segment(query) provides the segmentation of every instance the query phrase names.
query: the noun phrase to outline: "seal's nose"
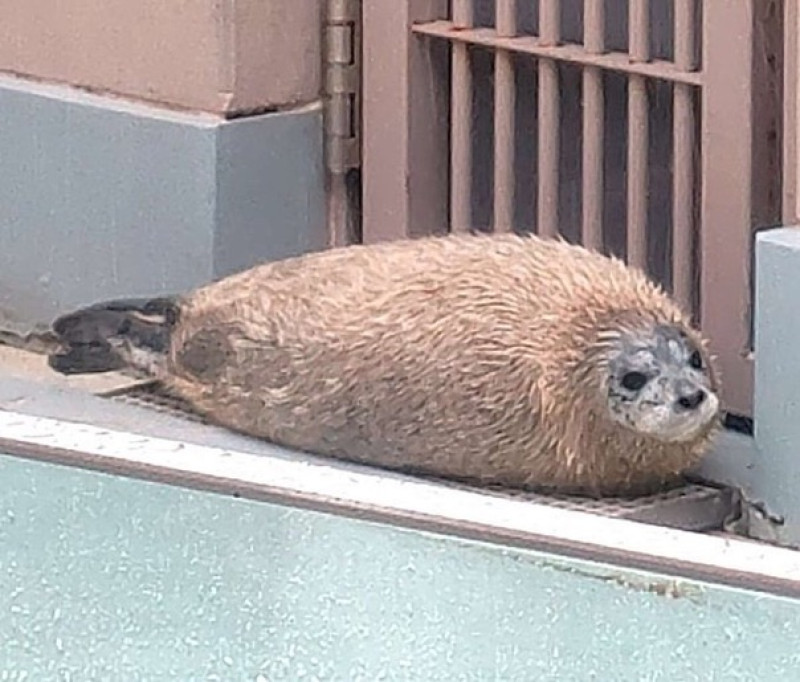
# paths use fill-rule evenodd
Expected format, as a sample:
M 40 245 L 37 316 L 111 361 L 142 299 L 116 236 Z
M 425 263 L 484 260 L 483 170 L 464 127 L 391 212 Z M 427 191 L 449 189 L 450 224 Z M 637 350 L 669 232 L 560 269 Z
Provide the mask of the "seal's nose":
M 677 401 L 678 406 L 683 410 L 690 411 L 697 409 L 705 400 L 708 394 L 703 389 L 699 389 L 694 392 L 680 397 Z

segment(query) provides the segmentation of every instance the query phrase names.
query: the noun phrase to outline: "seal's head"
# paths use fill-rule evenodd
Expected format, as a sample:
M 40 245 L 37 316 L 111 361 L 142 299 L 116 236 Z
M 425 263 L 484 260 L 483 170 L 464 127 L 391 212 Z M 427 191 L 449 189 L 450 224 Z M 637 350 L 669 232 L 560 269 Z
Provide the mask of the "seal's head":
M 711 360 L 701 339 L 695 334 L 679 325 L 657 322 L 652 324 L 640 324 L 624 328 L 605 335 L 606 378 L 605 385 L 609 413 L 612 420 L 638 434 L 651 437 L 665 443 L 682 443 L 694 440 L 708 433 L 717 421 L 720 405 L 717 379 Z

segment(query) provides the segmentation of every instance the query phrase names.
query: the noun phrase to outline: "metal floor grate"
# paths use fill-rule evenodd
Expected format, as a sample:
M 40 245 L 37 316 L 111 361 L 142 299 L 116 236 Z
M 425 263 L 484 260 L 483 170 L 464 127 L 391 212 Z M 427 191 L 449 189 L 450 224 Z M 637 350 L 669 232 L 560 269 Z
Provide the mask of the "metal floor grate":
M 545 495 L 496 487 L 478 487 L 441 479 L 428 479 L 442 485 L 508 498 L 521 499 L 555 507 L 584 511 L 610 517 L 622 518 L 687 530 L 706 531 L 722 529 L 739 514 L 739 497 L 733 490 L 704 485 L 694 484 L 653 495 L 634 499 L 618 498 L 605 498 L 595 499 L 558 495 Z M 135 386 L 106 397 L 115 401 L 157 411 L 172 417 L 201 424 L 209 424 L 202 416 L 194 412 L 187 403 L 168 394 L 156 383 Z

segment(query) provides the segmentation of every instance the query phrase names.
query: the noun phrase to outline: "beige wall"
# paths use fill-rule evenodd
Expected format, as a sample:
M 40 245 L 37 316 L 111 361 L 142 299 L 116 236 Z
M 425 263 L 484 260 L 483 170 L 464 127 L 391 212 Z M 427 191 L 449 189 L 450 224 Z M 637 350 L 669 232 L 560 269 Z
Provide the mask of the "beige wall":
M 229 114 L 308 102 L 317 98 L 320 88 L 321 0 L 72 0 L 63 3 L 50 0 L 0 0 L 0 71 L 158 102 L 173 106 Z

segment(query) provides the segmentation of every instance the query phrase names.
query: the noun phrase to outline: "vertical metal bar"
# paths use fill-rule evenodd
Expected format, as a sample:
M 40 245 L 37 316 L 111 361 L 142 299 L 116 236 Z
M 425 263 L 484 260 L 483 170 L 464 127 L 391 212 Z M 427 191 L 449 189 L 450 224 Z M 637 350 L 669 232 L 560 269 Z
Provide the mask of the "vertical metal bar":
M 677 85 L 674 92 L 673 147 L 673 295 L 688 313 L 692 312 L 693 291 L 695 266 L 693 236 L 695 175 L 694 171 L 695 135 L 695 117 L 690 86 Z
M 513 230 L 514 188 L 514 172 L 515 88 L 512 55 L 507 51 L 497 48 L 495 54 L 494 151 L 494 230 L 506 232 Z M 496 0 L 496 34 L 501 37 L 508 37 L 516 35 L 516 0 Z
M 447 224 L 447 198 L 448 190 L 447 157 L 448 139 L 447 116 L 449 101 L 445 78 L 437 72 L 430 44 L 414 37 L 410 30 L 412 22 L 447 18 L 447 0 L 405 0 L 401 3 L 382 0 L 362 0 L 363 82 L 363 159 L 362 164 L 363 238 L 366 243 L 402 238 L 416 230 L 443 230 Z
M 472 151 L 472 76 L 469 51 L 466 43 L 456 41 L 452 45 L 451 120 L 451 207 L 450 227 L 452 231 L 468 231 L 472 228 L 471 209 Z M 452 0 L 452 21 L 457 28 L 468 28 L 472 26 L 473 14 L 472 0 Z
M 724 378 L 723 395 L 724 408 L 740 415 L 752 415 L 753 370 L 749 344 L 750 332 L 750 281 L 749 277 L 752 233 L 751 181 L 752 177 L 752 118 L 753 0 L 715 0 L 703 4 L 703 55 L 704 93 L 702 113 L 701 290 L 701 325 L 711 342 Z M 734 39 L 735 49 L 730 49 Z
M 471 28 L 473 21 L 473 0 L 451 0 L 452 10 L 452 22 L 456 28 Z
M 592 54 L 602 54 L 605 50 L 605 4 L 604 0 L 584 0 L 584 47 L 586 51 Z
M 695 168 L 694 164 L 695 138 L 695 116 L 691 86 L 677 82 L 674 86 L 673 139 L 673 246 L 672 252 L 673 293 L 679 304 L 689 313 L 693 313 L 693 291 L 695 266 L 693 237 Z M 674 31 L 675 63 L 678 68 L 685 71 L 695 70 L 695 51 L 694 0 L 675 0 L 675 27 Z
M 582 242 L 588 249 L 601 250 L 603 246 L 603 215 L 604 181 L 603 165 L 604 151 L 604 98 L 602 73 L 598 67 L 585 67 L 583 71 L 583 120 L 582 139 L 583 149 L 582 172 Z M 584 49 L 591 54 L 601 54 L 604 49 L 605 0 L 584 0 Z
M 649 61 L 650 57 L 649 22 L 649 0 L 629 0 L 629 56 L 631 60 L 636 62 Z
M 785 34 L 781 9 L 785 0 L 764 0 L 754 4 L 753 60 L 752 70 L 753 166 L 752 191 L 752 209 L 753 225 L 758 227 L 779 224 L 782 214 L 781 197 L 783 181 L 781 172 L 782 160 L 781 142 L 786 130 L 781 113 L 785 100 L 783 85 L 785 67 L 783 45 Z
M 642 268 L 646 267 L 647 253 L 647 209 L 649 141 L 649 123 L 648 98 L 645 79 L 633 76 L 628 82 L 628 133 L 627 166 L 627 255 L 629 263 Z
M 539 43 L 543 46 L 555 46 L 559 44 L 560 40 L 560 12 L 561 0 L 539 0 Z
M 537 233 L 543 236 L 551 237 L 559 234 L 558 217 L 560 125 L 559 104 L 559 83 L 557 65 L 553 59 L 540 59 L 538 67 L 538 202 Z M 539 11 L 540 32 L 539 40 L 542 45 L 553 46 L 558 44 L 560 37 L 560 0 L 540 0 Z
M 674 42 L 675 62 L 677 67 L 685 71 L 694 71 L 696 67 L 695 60 L 696 45 L 695 9 L 695 0 L 674 0 L 675 23 L 674 36 Z
M 647 258 L 647 216 L 649 137 L 649 104 L 645 78 L 641 76 L 630 76 L 628 83 L 628 127 L 627 172 L 627 257 L 629 264 L 645 269 Z M 650 57 L 649 52 L 649 0 L 629 0 L 629 58 L 633 61 L 648 61 Z

